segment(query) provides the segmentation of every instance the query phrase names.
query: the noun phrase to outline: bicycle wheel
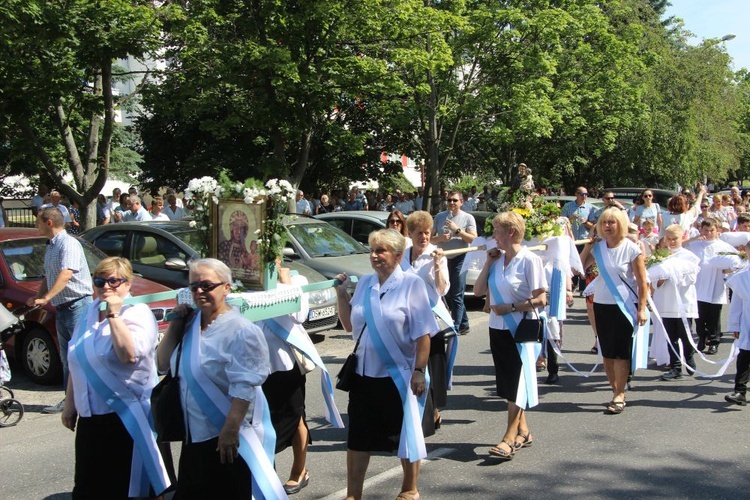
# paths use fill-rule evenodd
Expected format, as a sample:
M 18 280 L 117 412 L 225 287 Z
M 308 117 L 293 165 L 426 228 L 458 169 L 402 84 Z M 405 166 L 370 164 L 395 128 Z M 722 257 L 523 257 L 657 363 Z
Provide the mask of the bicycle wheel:
M 14 398 L 14 394 L 12 390 L 4 385 L 0 385 L 0 399 L 10 398 Z
M 17 400 L 8 398 L 0 400 L 0 427 L 8 427 L 16 425 L 23 417 L 24 411 L 23 405 Z

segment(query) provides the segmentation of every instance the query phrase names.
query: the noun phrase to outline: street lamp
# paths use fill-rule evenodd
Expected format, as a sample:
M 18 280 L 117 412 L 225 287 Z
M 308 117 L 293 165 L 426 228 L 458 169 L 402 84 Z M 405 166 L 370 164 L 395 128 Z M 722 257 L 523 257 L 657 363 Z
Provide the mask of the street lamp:
M 727 34 L 720 38 L 719 42 L 723 42 L 732 40 L 736 38 L 736 35 L 734 34 Z

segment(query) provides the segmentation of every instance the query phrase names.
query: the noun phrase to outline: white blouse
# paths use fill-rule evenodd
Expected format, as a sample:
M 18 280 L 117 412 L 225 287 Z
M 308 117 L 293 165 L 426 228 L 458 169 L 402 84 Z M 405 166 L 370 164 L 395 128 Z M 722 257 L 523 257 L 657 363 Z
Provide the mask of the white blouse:
M 493 264 L 494 268 L 492 278 L 500 291 L 502 297 L 495 297 L 492 291 L 493 287 L 489 283 L 491 305 L 497 305 L 503 303 L 503 297 L 509 302 L 518 303 L 532 298 L 532 291 L 540 289 L 546 290 L 548 286 L 542 259 L 523 246 L 518 253 L 513 257 L 508 265 L 504 266 L 505 255 L 503 255 Z M 489 328 L 508 330 L 509 328 L 504 318 L 490 310 Z M 518 324 L 523 317 L 523 312 L 511 313 Z M 537 308 L 536 314 L 541 313 L 541 308 Z
M 746 269 L 731 277 L 728 281 L 728 286 L 733 289 L 733 294 L 731 303 L 727 328 L 728 332 L 739 332 L 738 347 L 743 350 L 750 351 L 750 313 L 747 312 L 750 307 L 750 270 Z
M 656 287 L 653 296 L 653 302 L 662 317 L 667 318 L 680 318 L 683 311 L 686 318 L 698 318 L 696 283 L 697 274 L 687 274 L 682 276 L 680 281 L 676 282 L 668 278 L 660 287 Z M 673 252 L 669 258 L 684 259 L 693 263 L 698 264 L 699 260 L 692 252 L 683 248 L 679 248 Z M 652 286 L 658 285 L 652 279 Z
M 200 336 L 200 365 L 206 376 L 225 394 L 231 399 L 238 398 L 250 402 L 246 415 L 246 421 L 251 422 L 254 405 L 255 387 L 263 384 L 270 372 L 268 346 L 261 330 L 237 311 L 233 309 L 216 318 Z M 185 371 L 189 362 L 189 353 L 183 353 L 179 368 L 180 385 L 183 409 L 187 418 L 187 426 L 193 443 L 206 441 L 219 435 L 220 430 L 215 427 L 201 411 L 195 399 L 188 389 Z M 171 368 L 174 374 L 177 351 L 177 347 L 170 358 Z
M 158 380 L 155 360 L 158 327 L 153 314 L 147 304 L 126 305 L 122 307 L 120 315 L 132 334 L 136 360 L 135 364 L 125 364 L 118 359 L 112 344 L 111 331 L 108 318 L 99 322 L 99 300 L 95 300 L 88 308 L 81 321 L 85 321 L 89 328 L 85 331 L 93 331 L 94 351 L 108 370 L 127 385 L 137 399 L 149 398 L 151 389 L 155 386 Z M 79 333 L 77 328 L 69 344 L 68 356 L 71 380 L 73 384 L 75 407 L 79 415 L 83 417 L 113 413 L 114 411 L 95 391 L 86 378 L 75 354 Z
M 629 239 L 625 238 L 617 247 L 611 248 L 607 247 L 606 250 L 609 254 L 612 263 L 619 277 L 616 275 L 612 277 L 616 285 L 620 284 L 620 276 L 624 279 L 633 292 L 637 293 L 637 286 L 632 269 L 632 262 L 642 253 L 640 247 Z M 592 283 L 594 286 L 594 302 L 601 304 L 616 304 L 615 300 L 601 275 L 603 264 L 597 262 L 600 272 L 600 276 Z
M 364 301 L 370 299 L 371 292 L 380 295 L 382 314 L 385 322 L 394 336 L 397 344 L 409 362 L 413 367 L 416 356 L 416 341 L 424 335 L 434 336 L 439 330 L 434 314 L 430 308 L 426 285 L 422 279 L 412 273 L 407 273 L 397 266 L 383 285 L 380 285 L 376 274 L 366 275 L 360 279 L 350 303 L 352 308 L 351 312 L 352 334 L 355 341 L 362 335 L 362 340 L 357 349 L 357 374 L 381 379 L 389 376 L 387 369 L 377 352 L 371 338 L 369 328 L 365 326 Z M 388 332 L 380 332 L 381 335 L 388 335 Z
M 718 239 L 707 241 L 701 240 L 688 243 L 685 247 L 699 258 L 701 268 L 696 279 L 697 301 L 715 304 L 727 304 L 727 297 L 724 279 L 724 270 L 736 270 L 731 257 L 719 255 L 722 252 L 733 253 L 737 251 L 730 245 Z
M 276 335 L 264 322 L 259 322 L 268 346 L 270 361 L 271 373 L 282 371 L 288 371 L 292 369 L 296 361 L 292 348 L 289 344 Z M 294 324 L 293 328 L 301 330 L 304 335 L 308 335 L 302 326 L 309 312 L 309 303 L 307 293 L 302 293 L 302 306 L 300 311 L 288 315 Z M 307 284 L 308 280 L 299 274 L 292 277 L 292 285 L 301 286 Z M 277 287 L 282 288 L 289 285 L 279 283 Z
M 441 258 L 439 262 L 441 275 L 446 283 L 445 289 L 443 294 L 439 294 L 436 286 L 435 279 L 434 261 L 431 255 L 438 247 L 433 244 L 428 244 L 424 251 L 412 264 L 411 259 L 412 250 L 407 249 L 404 253 L 402 261 L 402 268 L 417 275 L 422 278 L 427 288 L 430 304 L 435 304 L 446 294 L 450 287 L 449 275 L 446 257 Z

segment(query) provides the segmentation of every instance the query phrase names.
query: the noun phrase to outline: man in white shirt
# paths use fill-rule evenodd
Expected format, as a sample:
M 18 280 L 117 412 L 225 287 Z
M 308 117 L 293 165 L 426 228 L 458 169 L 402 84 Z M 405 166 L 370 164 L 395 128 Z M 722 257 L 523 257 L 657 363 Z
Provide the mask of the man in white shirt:
M 32 214 L 36 217 L 39 211 L 44 204 L 48 202 L 47 197 L 48 189 L 46 185 L 40 183 L 38 193 L 32 198 L 31 203 Z
M 312 214 L 312 208 L 309 201 L 305 199 L 304 194 L 302 190 L 297 190 L 296 212 L 299 214 L 308 215 L 308 216 Z
M 170 220 L 178 220 L 183 218 L 187 216 L 185 209 L 179 206 L 177 197 L 173 194 L 169 194 L 167 197 L 167 206 L 164 207 L 164 212 Z
M 62 197 L 58 190 L 52 190 L 49 195 L 50 203 L 46 203 L 39 208 L 42 209 L 52 207 L 56 208 L 62 213 L 66 229 L 71 224 L 72 220 L 70 216 L 69 212 L 66 206 L 60 203 Z
M 148 211 L 142 206 L 142 202 L 139 196 L 131 195 L 129 199 L 130 201 L 130 210 L 123 213 L 123 222 L 146 221 L 151 221 L 152 218 Z
M 112 197 L 107 203 L 107 208 L 110 214 L 114 214 L 117 209 L 120 208 L 120 204 L 121 190 L 118 188 L 114 188 L 112 193 Z
M 162 198 L 157 196 L 152 199 L 151 214 L 150 214 L 153 221 L 169 221 L 170 219 L 168 215 L 164 211 L 164 202 Z

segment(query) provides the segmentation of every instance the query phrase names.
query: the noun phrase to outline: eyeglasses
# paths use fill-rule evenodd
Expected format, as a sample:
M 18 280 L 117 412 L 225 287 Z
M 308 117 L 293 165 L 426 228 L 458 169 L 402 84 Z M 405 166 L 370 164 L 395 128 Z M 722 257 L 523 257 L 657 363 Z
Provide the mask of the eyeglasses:
M 107 283 L 111 288 L 115 289 L 124 283 L 128 281 L 126 278 L 117 278 L 113 277 L 109 278 L 94 277 L 93 280 L 93 284 L 98 288 L 103 288 Z
M 462 200 L 456 199 L 451 199 L 453 198 L 446 200 L 450 203 L 458 203 Z
M 587 197 L 588 195 L 588 193 L 578 192 L 577 191 L 576 195 L 583 196 L 583 197 Z
M 603 200 L 607 200 L 610 201 L 616 199 L 613 197 L 604 197 Z
M 389 225 L 390 224 L 402 224 L 402 221 L 397 219 L 392 219 L 387 221 Z
M 642 196 L 645 198 L 651 198 L 654 196 L 651 194 L 646 194 Z
M 707 205 L 701 205 L 701 207 L 699 208 L 703 209 L 707 209 L 710 207 Z
M 197 292 L 200 288 L 205 292 L 210 292 L 219 286 L 225 284 L 222 282 L 213 283 L 208 281 L 202 281 L 196 282 L 189 283 L 188 288 L 193 292 Z

